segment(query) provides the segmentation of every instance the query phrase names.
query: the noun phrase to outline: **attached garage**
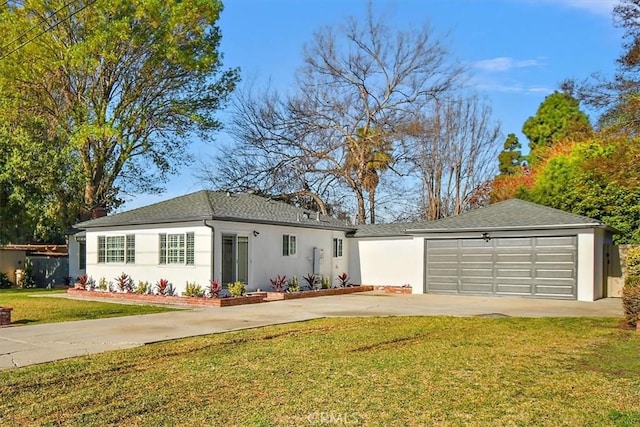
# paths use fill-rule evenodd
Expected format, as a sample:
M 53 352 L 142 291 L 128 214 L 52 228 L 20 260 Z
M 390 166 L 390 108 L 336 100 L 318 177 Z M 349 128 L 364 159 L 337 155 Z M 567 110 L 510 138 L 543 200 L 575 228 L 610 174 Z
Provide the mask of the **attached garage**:
M 425 280 L 426 292 L 440 293 L 530 296 L 545 298 L 560 298 L 575 299 L 577 295 L 577 236 L 559 236 L 557 237 L 507 237 L 491 239 L 455 239 L 425 240 Z
M 358 262 L 351 265 L 352 277 L 370 285 L 411 285 L 414 293 L 435 293 L 563 299 L 591 301 L 604 297 L 605 269 L 605 245 L 611 242 L 613 230 L 600 221 L 516 199 L 512 199 L 470 211 L 459 216 L 428 222 L 359 227 L 350 243 L 351 259 Z

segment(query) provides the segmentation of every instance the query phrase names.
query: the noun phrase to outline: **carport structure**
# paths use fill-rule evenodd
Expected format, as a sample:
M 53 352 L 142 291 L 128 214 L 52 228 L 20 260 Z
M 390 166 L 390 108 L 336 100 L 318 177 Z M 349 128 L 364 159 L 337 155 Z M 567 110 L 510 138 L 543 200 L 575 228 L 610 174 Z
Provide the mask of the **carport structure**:
M 435 293 L 567 299 L 591 301 L 604 297 L 605 269 L 605 245 L 611 243 L 611 235 L 615 231 L 600 221 L 516 199 L 512 199 L 452 217 L 430 222 L 363 226 L 352 235 L 350 261 L 352 275 L 357 274 L 362 283 L 374 285 L 396 285 L 411 284 L 415 293 Z

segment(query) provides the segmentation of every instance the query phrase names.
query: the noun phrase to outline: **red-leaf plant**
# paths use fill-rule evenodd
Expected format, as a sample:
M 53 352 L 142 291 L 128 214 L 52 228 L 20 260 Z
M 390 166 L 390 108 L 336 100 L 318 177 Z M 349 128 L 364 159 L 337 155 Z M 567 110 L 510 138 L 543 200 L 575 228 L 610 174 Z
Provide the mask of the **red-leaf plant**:
M 219 294 L 222 289 L 222 285 L 216 280 L 212 280 L 210 281 L 209 290 L 209 294 L 211 298 L 219 298 Z
M 155 286 L 158 294 L 166 296 L 173 296 L 174 294 L 174 290 L 172 284 L 166 279 L 160 279 L 156 284 Z
M 88 276 L 85 274 L 80 276 L 76 279 L 78 284 L 79 284 L 82 289 L 86 289 L 86 287 L 88 280 Z
M 340 287 L 347 287 L 349 284 L 349 277 L 347 273 L 345 272 L 344 271 L 341 275 L 337 276 L 340 282 Z
M 117 289 L 121 292 L 129 293 L 133 292 L 134 282 L 132 278 L 128 275 L 123 272 L 122 274 L 114 279 L 116 281 Z
M 271 284 L 275 292 L 283 292 L 285 291 L 285 287 L 287 283 L 286 278 L 286 276 L 282 276 L 278 275 L 275 279 L 270 279 Z
M 306 282 L 309 289 L 310 290 L 314 290 L 316 287 L 317 281 L 317 277 L 313 274 L 310 273 L 305 276 L 303 276 L 303 278 Z

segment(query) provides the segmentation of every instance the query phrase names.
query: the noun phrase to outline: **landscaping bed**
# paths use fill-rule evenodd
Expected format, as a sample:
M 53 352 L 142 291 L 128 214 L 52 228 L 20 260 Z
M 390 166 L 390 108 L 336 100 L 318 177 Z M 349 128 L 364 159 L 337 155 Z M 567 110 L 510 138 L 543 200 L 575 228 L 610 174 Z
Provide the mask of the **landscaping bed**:
M 372 291 L 374 286 L 353 286 L 351 287 L 322 289 L 306 291 L 292 292 L 266 292 L 267 295 L 264 301 L 273 301 L 295 299 L 328 296 L 341 295 L 354 293 Z
M 190 306 L 205 306 L 222 307 L 248 304 L 261 303 L 264 299 L 264 295 L 252 295 L 239 297 L 217 298 L 187 297 L 128 293 L 111 292 L 89 291 L 81 289 L 68 289 L 67 293 L 74 296 L 92 298 L 100 298 L 116 300 L 122 300 L 145 303 L 154 304 L 183 305 Z

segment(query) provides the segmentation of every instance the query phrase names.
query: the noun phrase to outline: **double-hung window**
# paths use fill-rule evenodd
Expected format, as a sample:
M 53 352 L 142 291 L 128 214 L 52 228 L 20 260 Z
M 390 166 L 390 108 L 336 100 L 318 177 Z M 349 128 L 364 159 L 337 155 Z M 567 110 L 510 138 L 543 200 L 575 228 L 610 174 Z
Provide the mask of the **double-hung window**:
M 195 254 L 194 245 L 195 241 L 193 232 L 187 232 L 189 233 L 160 234 L 160 251 L 159 264 L 179 264 L 194 265 L 195 261 Z
M 295 256 L 297 248 L 297 243 L 295 235 L 287 235 L 283 235 L 282 254 L 284 256 Z
M 338 258 L 343 256 L 343 239 L 339 238 L 333 238 L 333 258 Z
M 115 236 L 98 236 L 98 263 L 135 263 L 135 235 L 117 235 Z

